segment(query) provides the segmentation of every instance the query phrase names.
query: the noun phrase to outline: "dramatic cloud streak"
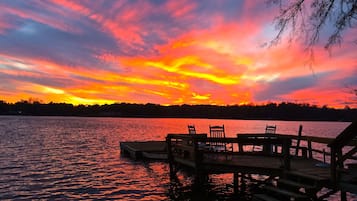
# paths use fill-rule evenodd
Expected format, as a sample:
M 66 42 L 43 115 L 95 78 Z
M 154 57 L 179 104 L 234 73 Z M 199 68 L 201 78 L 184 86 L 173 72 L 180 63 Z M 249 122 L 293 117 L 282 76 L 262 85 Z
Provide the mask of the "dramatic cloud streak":
M 10 102 L 33 98 L 48 102 L 67 102 L 77 104 L 99 104 L 119 102 L 171 104 L 217 104 L 221 105 L 289 101 L 341 107 L 345 106 L 356 107 L 356 104 L 351 102 L 354 98 L 348 89 L 357 88 L 357 69 L 356 46 L 351 43 L 356 30 L 351 30 L 345 33 L 345 40 L 341 47 L 334 50 L 332 56 L 318 46 L 315 51 L 315 58 L 312 69 L 302 44 L 296 43 L 290 45 L 284 40 L 280 45 L 268 48 L 264 45 L 276 35 L 272 22 L 277 11 L 258 1 L 163 1 L 159 0 L 143 1 L 73 1 L 69 0 L 23 1 L 0 1 L 0 91 L 1 99 Z

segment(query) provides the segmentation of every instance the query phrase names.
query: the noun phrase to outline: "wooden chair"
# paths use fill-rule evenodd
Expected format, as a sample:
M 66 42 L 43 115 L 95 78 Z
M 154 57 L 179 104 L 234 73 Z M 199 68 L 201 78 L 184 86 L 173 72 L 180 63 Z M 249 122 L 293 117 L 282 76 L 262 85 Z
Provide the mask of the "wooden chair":
M 233 151 L 233 147 L 232 146 L 228 146 L 228 143 L 222 142 L 211 142 L 210 144 L 211 150 L 219 152 L 222 152 Z M 224 125 L 220 126 L 211 126 L 211 125 L 209 126 L 210 132 L 210 137 L 213 138 L 225 138 L 225 130 Z
M 189 124 L 188 127 L 188 134 L 193 135 L 197 134 L 195 127 L 193 124 Z M 207 150 L 209 149 L 209 145 L 203 142 L 198 142 L 198 148 L 202 150 Z
M 269 145 L 259 146 L 253 145 L 252 148 L 252 152 L 258 152 L 271 150 L 272 151 L 268 151 L 271 152 L 273 151 L 273 148 Z M 265 132 L 265 134 L 276 134 L 276 125 L 266 125 Z M 276 150 L 276 147 L 275 148 Z
M 272 153 L 277 151 L 277 146 L 275 145 L 266 145 L 264 146 L 263 147 L 263 151 L 267 152 L 272 154 Z M 265 134 L 276 134 L 276 125 L 266 125 L 265 132 Z
M 188 134 L 196 134 L 196 130 L 194 125 L 188 125 Z
M 265 134 L 276 134 L 276 125 L 266 125 L 265 132 Z

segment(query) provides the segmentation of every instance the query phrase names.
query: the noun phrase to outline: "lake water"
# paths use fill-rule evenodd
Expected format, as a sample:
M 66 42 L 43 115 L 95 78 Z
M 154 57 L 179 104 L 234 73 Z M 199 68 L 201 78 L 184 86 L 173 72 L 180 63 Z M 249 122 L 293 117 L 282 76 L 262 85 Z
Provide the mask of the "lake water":
M 168 165 L 162 162 L 149 162 L 135 161 L 120 156 L 119 141 L 150 140 L 163 140 L 168 133 L 187 133 L 187 124 L 195 124 L 198 133 L 207 133 L 210 125 L 225 125 L 227 135 L 233 137 L 238 133 L 263 132 L 267 124 L 277 125 L 277 132 L 287 134 L 297 134 L 299 125 L 304 125 L 303 134 L 330 137 L 334 137 L 350 124 L 343 122 L 311 122 L 277 121 L 227 120 L 203 119 L 177 119 L 109 118 L 58 117 L 40 117 L 0 116 L 0 199 L 21 200 L 41 199 L 50 200 L 74 200 L 83 199 L 106 200 L 244 200 L 233 196 L 233 189 L 226 185 L 232 182 L 232 175 L 213 175 L 209 184 L 202 188 L 195 188 L 190 177 L 184 173 L 178 173 L 179 181 L 170 181 Z M 331 200 L 338 200 L 338 195 L 330 197 Z

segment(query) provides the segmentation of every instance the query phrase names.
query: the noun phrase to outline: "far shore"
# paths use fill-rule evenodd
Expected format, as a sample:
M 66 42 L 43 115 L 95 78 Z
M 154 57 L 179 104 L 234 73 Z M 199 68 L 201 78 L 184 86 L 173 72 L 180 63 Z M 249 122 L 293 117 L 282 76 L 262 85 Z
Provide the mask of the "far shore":
M 106 105 L 74 105 L 66 103 L 51 103 L 45 104 L 37 102 L 30 103 L 26 101 L 14 103 L 6 103 L 0 100 L 0 115 L 42 116 L 67 116 L 90 117 L 115 117 L 138 118 L 190 118 L 213 119 L 229 119 L 252 120 L 274 120 L 297 121 L 337 121 L 350 122 L 357 119 L 357 108 L 352 108 L 346 107 L 342 109 L 331 108 L 326 106 L 320 107 L 314 105 L 290 103 L 283 102 L 278 104 L 274 103 L 270 103 L 265 105 L 229 105 L 225 106 L 209 105 L 176 105 L 166 106 L 154 104 L 140 104 L 122 103 Z

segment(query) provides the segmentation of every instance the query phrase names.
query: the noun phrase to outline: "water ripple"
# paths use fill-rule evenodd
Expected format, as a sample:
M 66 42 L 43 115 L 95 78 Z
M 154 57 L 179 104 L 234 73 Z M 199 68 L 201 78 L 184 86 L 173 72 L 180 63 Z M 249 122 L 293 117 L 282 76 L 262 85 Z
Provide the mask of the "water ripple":
M 213 183 L 206 187 L 204 192 L 192 189 L 192 179 L 184 174 L 179 174 L 179 181 L 173 181 L 169 179 L 167 164 L 159 162 L 140 162 L 121 157 L 119 149 L 119 141 L 132 140 L 162 140 L 167 133 L 184 133 L 188 123 L 196 122 L 197 128 L 200 130 L 212 123 L 224 123 L 228 129 L 237 130 L 245 129 L 246 133 L 260 129 L 258 121 L 245 121 L 244 124 L 238 125 L 237 121 L 226 120 L 150 119 L 102 118 L 52 117 L 34 117 L 0 116 L 0 200 L 121 200 L 227 200 L 232 192 L 225 188 L 225 184 L 231 182 L 230 176 L 218 176 L 212 179 Z M 334 124 L 334 128 L 323 126 L 318 129 L 325 129 L 324 134 L 333 133 L 346 126 L 343 124 Z M 266 122 L 261 122 L 261 129 L 265 128 Z M 234 137 L 236 131 L 227 134 Z M 290 125 L 290 129 L 295 131 L 296 127 Z M 313 131 L 309 123 L 308 131 Z M 288 124 L 285 122 L 277 122 L 277 124 Z

